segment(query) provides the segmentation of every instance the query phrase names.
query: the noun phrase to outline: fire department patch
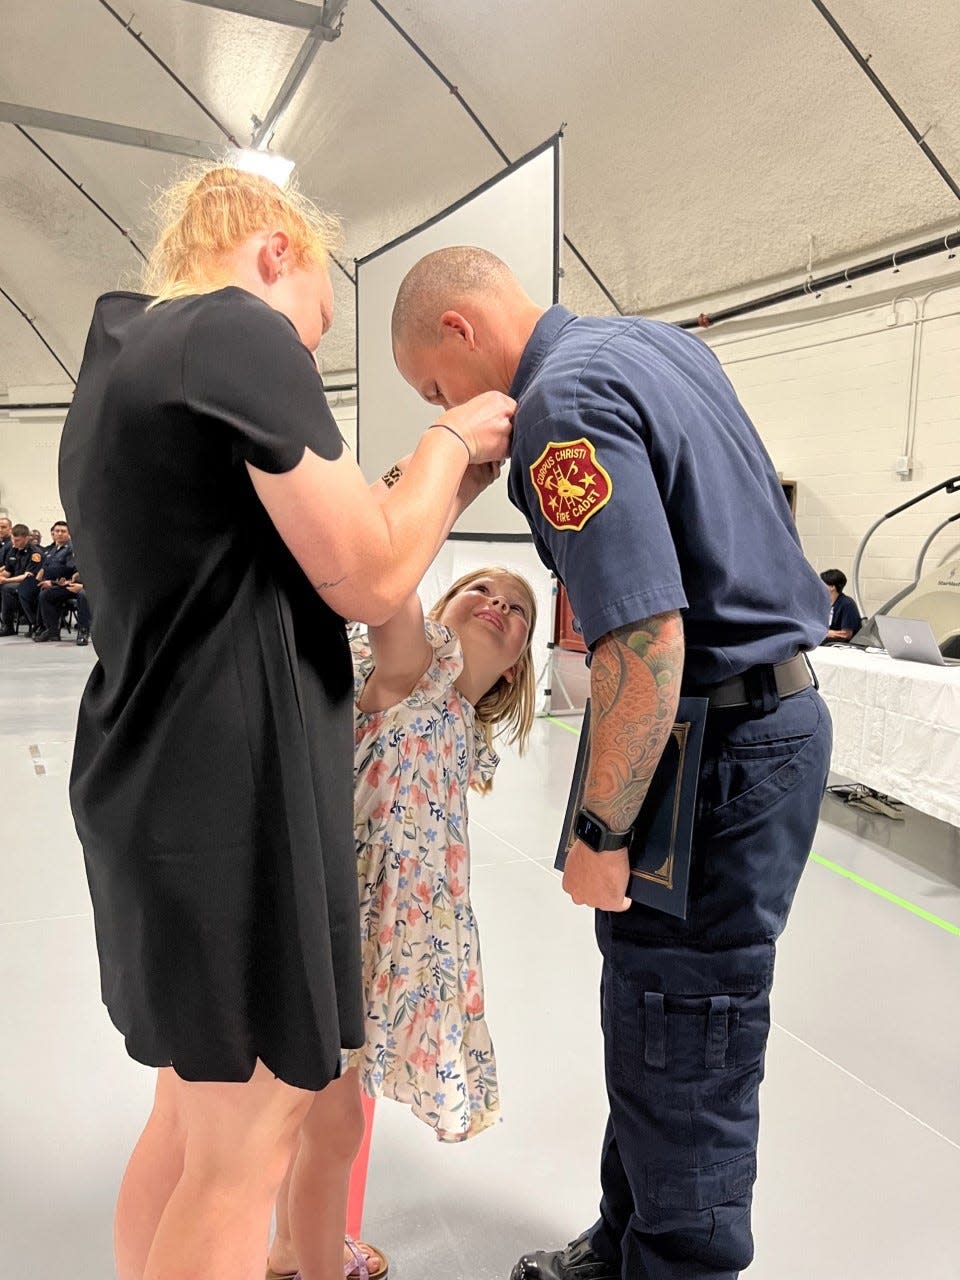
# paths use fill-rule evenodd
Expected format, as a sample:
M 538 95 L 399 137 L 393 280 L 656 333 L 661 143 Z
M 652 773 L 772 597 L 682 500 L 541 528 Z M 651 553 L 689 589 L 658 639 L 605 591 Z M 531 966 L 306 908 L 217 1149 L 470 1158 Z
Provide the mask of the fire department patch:
M 565 442 L 550 442 L 528 470 L 545 519 L 555 528 L 562 531 L 579 531 L 612 497 L 612 482 L 608 473 L 598 462 L 594 447 L 585 437 Z

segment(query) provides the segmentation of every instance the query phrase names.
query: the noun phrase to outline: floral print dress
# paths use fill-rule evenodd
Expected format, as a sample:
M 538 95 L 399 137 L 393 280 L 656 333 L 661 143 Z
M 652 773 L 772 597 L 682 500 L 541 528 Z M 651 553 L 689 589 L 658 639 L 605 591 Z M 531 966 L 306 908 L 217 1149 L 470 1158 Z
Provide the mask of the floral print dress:
M 498 1119 L 499 1099 L 494 1052 L 486 1021 L 477 926 L 469 898 L 470 869 L 467 836 L 467 798 L 470 781 L 491 779 L 498 762 L 475 723 L 474 710 L 454 686 L 464 664 L 459 640 L 451 630 L 429 620 L 424 626 L 434 653 L 430 666 L 405 701 L 387 710 L 368 714 L 357 709 L 355 724 L 356 797 L 355 824 L 359 879 L 366 1041 L 349 1061 L 359 1067 L 362 1086 L 371 1096 L 388 1096 L 406 1104 L 446 1142 L 471 1137 Z M 353 642 L 358 697 L 374 665 L 364 637 Z

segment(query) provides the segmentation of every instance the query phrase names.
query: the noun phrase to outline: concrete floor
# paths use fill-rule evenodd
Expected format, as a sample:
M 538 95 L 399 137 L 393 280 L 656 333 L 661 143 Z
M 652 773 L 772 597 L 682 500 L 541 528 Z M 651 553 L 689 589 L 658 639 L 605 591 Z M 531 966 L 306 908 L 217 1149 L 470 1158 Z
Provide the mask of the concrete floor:
M 960 937 L 935 921 L 960 926 L 960 832 L 911 811 L 903 824 L 859 812 L 827 797 L 811 862 L 780 950 L 763 1106 L 753 1280 L 958 1280 L 960 1271 Z M 402 1108 L 385 1102 L 377 1110 L 363 1234 L 389 1253 L 393 1280 L 505 1278 L 520 1251 L 563 1244 L 596 1216 L 598 1151 L 605 1117 L 597 1004 L 598 965 L 590 914 L 565 899 L 551 863 L 576 742 L 577 719 L 538 720 L 530 750 L 522 760 L 507 753 L 493 795 L 473 805 L 473 891 L 483 944 L 488 1012 L 497 1048 L 504 1105 L 503 1124 L 463 1146 L 442 1146 Z M 95 654 L 68 644 L 41 646 L 14 639 L 0 641 L 0 772 L 6 797 L 0 851 L 0 978 L 3 1052 L 0 1063 L 0 1280 L 107 1280 L 111 1275 L 111 1209 L 122 1169 L 149 1107 L 153 1076 L 129 1060 L 100 1003 L 93 931 L 80 851 L 68 811 L 66 785 L 77 700 Z M 847 869 L 902 901 L 893 902 L 824 864 Z M 914 915 L 903 903 L 914 904 L 936 919 Z

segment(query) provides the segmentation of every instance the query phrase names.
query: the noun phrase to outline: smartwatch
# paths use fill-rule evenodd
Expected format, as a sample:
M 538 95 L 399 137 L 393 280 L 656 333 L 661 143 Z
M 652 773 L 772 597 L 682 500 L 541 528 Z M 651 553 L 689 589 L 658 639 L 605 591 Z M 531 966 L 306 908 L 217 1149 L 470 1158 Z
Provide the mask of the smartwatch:
M 614 831 L 587 809 L 580 808 L 574 822 L 574 835 L 595 853 L 609 852 L 627 846 L 631 835 L 631 831 Z

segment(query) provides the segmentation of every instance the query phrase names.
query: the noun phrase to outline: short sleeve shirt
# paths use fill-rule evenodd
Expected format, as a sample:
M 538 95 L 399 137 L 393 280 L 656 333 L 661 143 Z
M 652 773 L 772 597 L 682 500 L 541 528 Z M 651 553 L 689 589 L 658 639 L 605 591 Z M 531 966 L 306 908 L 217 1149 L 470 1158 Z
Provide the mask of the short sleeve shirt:
M 509 497 L 528 519 L 540 557 L 564 582 L 586 643 L 591 646 L 613 629 L 666 611 L 683 610 L 686 647 L 686 672 L 692 683 L 713 684 L 761 663 L 775 663 L 820 643 L 826 630 L 826 589 L 804 556 L 778 477 L 755 429 L 712 352 L 699 339 L 675 327 L 638 318 L 582 318 L 557 305 L 542 315 L 522 356 L 510 393 L 518 400 L 509 481 Z
M 850 630 L 855 634 L 861 627 L 861 617 L 858 609 L 851 597 L 841 593 L 833 605 L 831 611 L 830 630 Z

